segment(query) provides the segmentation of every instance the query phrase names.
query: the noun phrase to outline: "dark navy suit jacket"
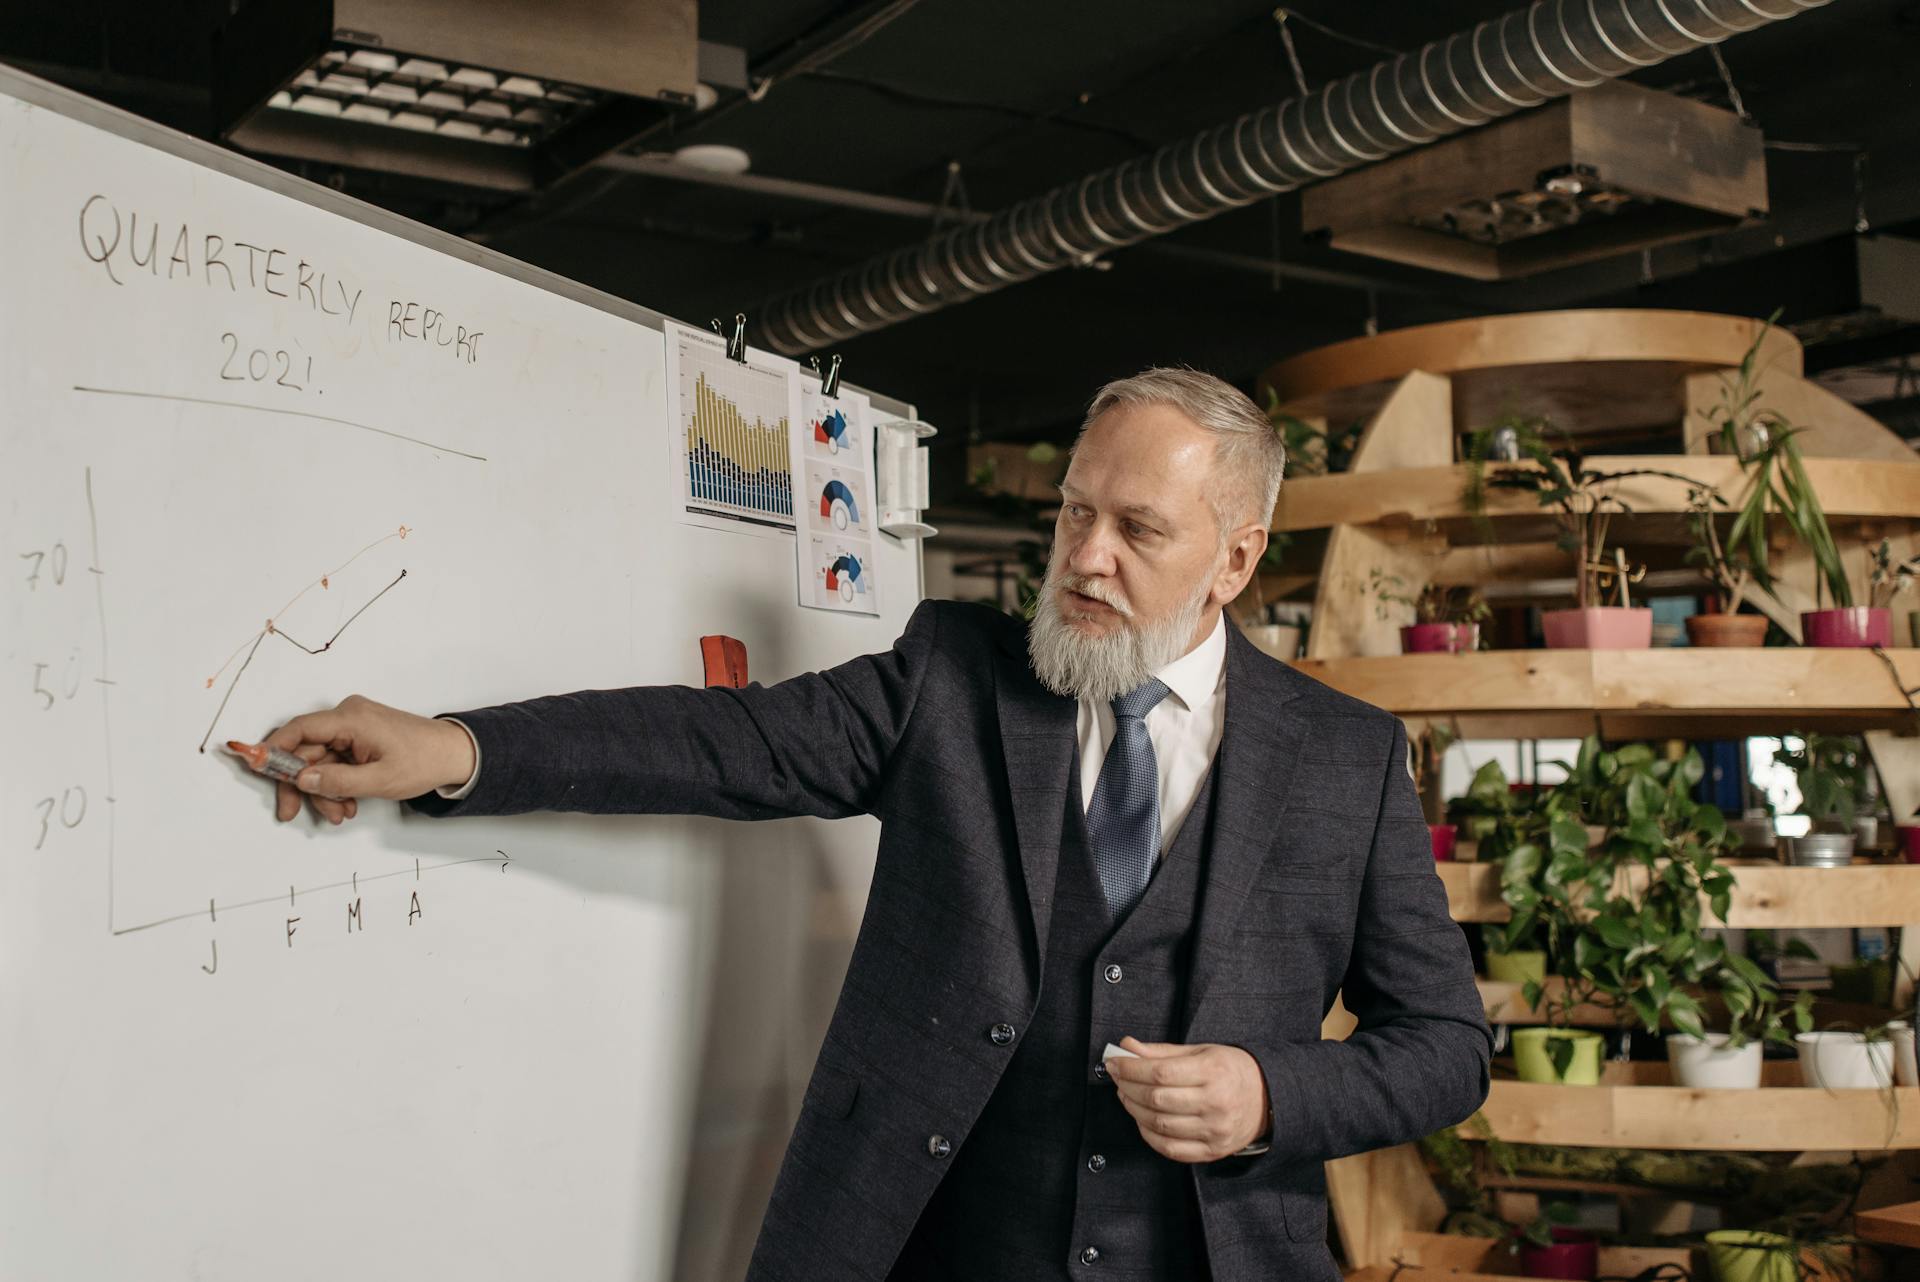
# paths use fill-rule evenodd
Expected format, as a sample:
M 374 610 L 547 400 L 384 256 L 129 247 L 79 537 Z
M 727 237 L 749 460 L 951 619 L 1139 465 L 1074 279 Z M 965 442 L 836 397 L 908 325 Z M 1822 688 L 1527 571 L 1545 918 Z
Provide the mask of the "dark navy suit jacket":
M 962 1144 L 1012 1053 L 987 1035 L 997 1023 L 1022 1026 L 1038 1002 L 1064 807 L 1078 802 L 1075 701 L 1048 693 L 1030 672 L 1022 625 L 986 607 L 927 601 L 892 650 L 764 688 L 588 691 L 456 714 L 477 736 L 483 766 L 466 800 L 415 799 L 416 808 L 449 815 L 559 810 L 599 813 L 693 813 L 737 819 L 875 814 L 883 824 L 867 912 L 749 1267 L 749 1280 L 883 1279 L 947 1165 L 928 1138 Z M 1463 934 L 1450 917 L 1410 775 L 1401 722 L 1265 656 L 1230 627 L 1215 809 L 1182 1040 L 1240 1045 L 1258 1060 L 1272 1100 L 1271 1150 L 1192 1168 L 1214 1279 L 1338 1278 L 1327 1248 L 1324 1160 L 1409 1141 L 1468 1118 L 1486 1097 L 1491 1043 Z M 1320 1024 L 1338 992 L 1359 1025 L 1346 1041 L 1322 1041 Z

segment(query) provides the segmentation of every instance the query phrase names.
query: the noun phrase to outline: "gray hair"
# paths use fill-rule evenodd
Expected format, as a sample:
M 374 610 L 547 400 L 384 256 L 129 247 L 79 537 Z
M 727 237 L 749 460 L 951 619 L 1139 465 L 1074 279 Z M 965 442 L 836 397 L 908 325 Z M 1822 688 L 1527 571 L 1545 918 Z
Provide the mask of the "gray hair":
M 1269 526 L 1285 469 L 1286 449 L 1276 428 L 1245 394 L 1216 376 L 1189 368 L 1156 367 L 1104 385 L 1094 397 L 1080 429 L 1080 437 L 1099 416 L 1116 406 L 1165 405 L 1182 413 L 1216 437 L 1215 473 L 1224 483 L 1209 487 L 1208 494 L 1223 540 L 1231 529 L 1250 521 Z

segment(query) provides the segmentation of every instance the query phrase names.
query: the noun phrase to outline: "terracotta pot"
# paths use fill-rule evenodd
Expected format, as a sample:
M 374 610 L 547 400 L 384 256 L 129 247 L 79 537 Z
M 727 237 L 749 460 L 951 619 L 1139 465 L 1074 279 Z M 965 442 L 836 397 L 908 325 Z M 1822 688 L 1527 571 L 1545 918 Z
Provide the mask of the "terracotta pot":
M 1765 616 L 1737 614 L 1704 614 L 1687 617 L 1685 624 L 1690 645 L 1697 647 L 1758 647 L 1763 644 L 1769 622 Z
M 1403 653 L 1467 653 L 1478 649 L 1478 625 L 1473 623 L 1423 623 L 1401 627 L 1400 632 Z
M 1449 823 L 1429 824 L 1433 856 L 1436 861 L 1453 861 L 1457 836 L 1457 826 Z
M 1526 1278 L 1591 1280 L 1596 1277 L 1598 1262 L 1598 1242 L 1592 1233 L 1578 1229 L 1557 1227 L 1552 1229 L 1553 1245 L 1542 1247 L 1529 1243 L 1522 1246 L 1522 1272 Z
M 1591 607 L 1586 609 L 1570 609 L 1543 612 L 1542 621 L 1548 648 L 1565 649 L 1645 649 L 1650 647 L 1652 630 L 1652 609 L 1645 607 Z
M 1804 645 L 1831 648 L 1843 647 L 1860 648 L 1874 646 L 1887 647 L 1891 640 L 1891 625 L 1890 612 L 1888 608 L 1848 607 L 1801 613 Z

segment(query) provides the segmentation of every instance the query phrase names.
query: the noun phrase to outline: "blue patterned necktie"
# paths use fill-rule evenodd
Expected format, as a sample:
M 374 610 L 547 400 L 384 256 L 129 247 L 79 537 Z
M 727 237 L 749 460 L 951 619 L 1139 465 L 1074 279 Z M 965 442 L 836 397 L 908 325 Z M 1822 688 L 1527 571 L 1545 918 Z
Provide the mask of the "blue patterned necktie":
M 1114 735 L 1101 768 L 1086 817 L 1094 860 L 1106 899 L 1116 921 L 1125 916 L 1143 895 L 1156 863 L 1160 842 L 1159 787 L 1156 756 L 1143 719 L 1171 691 L 1161 680 L 1149 679 L 1145 684 L 1110 701 L 1115 720 Z

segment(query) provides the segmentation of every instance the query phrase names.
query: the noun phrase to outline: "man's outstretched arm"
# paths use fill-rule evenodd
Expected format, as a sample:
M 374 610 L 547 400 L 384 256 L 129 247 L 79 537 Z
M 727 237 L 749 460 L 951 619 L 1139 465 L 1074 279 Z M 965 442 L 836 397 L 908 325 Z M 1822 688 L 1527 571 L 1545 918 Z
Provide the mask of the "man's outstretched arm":
M 445 815 L 503 815 L 544 809 L 604 813 L 693 813 L 752 820 L 802 814 L 841 817 L 871 810 L 891 754 L 911 714 L 936 643 L 938 606 L 923 602 L 892 649 L 768 687 L 698 689 L 668 686 L 578 692 L 452 714 L 470 730 L 479 750 L 480 772 L 469 795 L 455 802 L 434 793 L 469 781 L 474 749 L 458 724 L 399 711 L 355 696 L 332 710 L 295 718 L 266 741 L 316 762 L 294 785 L 281 785 L 280 818 L 296 815 L 304 792 L 329 819 L 354 798 L 409 800 L 417 809 Z

